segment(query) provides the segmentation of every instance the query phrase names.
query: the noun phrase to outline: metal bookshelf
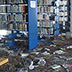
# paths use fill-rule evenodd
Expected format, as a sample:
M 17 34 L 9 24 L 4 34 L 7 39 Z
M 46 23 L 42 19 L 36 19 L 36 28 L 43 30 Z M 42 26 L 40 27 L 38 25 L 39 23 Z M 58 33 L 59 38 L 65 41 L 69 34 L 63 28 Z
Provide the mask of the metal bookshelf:
M 46 40 L 41 40 L 42 39 L 42 36 L 45 36 L 46 37 L 48 36 L 48 38 L 50 38 L 50 36 L 55 36 L 56 37 L 58 35 L 63 33 L 66 33 L 67 31 L 71 31 L 69 30 L 70 24 L 69 21 L 71 20 L 69 18 L 70 18 L 70 13 L 69 13 L 69 10 L 70 10 L 70 0 L 58 0 L 58 1 L 57 0 L 38 0 L 37 4 L 38 24 L 37 25 L 38 25 L 38 39 L 40 42 L 49 42 L 50 43 L 50 41 L 46 41 Z M 53 34 L 48 34 L 48 31 L 46 33 L 44 33 L 43 32 L 41 33 L 42 29 L 44 28 L 44 29 L 50 29 L 53 28 Z M 43 26 L 43 22 L 49 22 L 49 24 L 47 26 L 46 23 L 45 24 L 46 26 Z M 52 26 L 48 26 L 50 24 L 51 25 L 51 22 L 53 22 L 53 25 Z M 52 19 L 49 18 L 53 16 L 54 18 Z M 58 13 L 57 10 L 59 10 Z M 43 14 L 44 16 L 42 16 Z M 47 16 L 46 18 L 45 16 Z M 39 26 L 39 24 L 41 25 Z M 55 17 L 56 17 L 56 20 Z M 40 18 L 42 18 L 40 19 Z M 39 22 L 40 22 L 40 23 Z M 55 39 L 56 39 L 56 38 Z
M 4 7 L 3 8 L 5 7 L 6 11 L 5 9 L 2 13 L 0 10 L 0 15 L 4 15 L 6 19 L 4 19 L 4 16 L 2 20 L 0 20 L 0 24 L 0 26 L 4 26 L 2 25 L 1 24 L 4 24 L 4 22 L 6 26 L 3 28 L 0 27 L 0 30 L 5 30 L 9 33 L 7 33 L 7 37 L 5 39 L 5 45 L 7 45 L 11 48 L 13 49 L 17 49 L 21 48 L 21 45 L 19 48 L 19 45 L 24 44 L 22 47 L 23 48 L 26 48 L 28 50 L 34 49 L 38 44 L 37 29 L 37 12 L 36 14 L 37 10 L 37 0 L 25 0 L 21 1 L 23 0 L 18 0 L 18 2 L 14 0 L 12 0 L 14 2 L 10 2 L 12 1 L 10 0 L 4 0 L 4 3 L 3 0 L 2 1 L 2 3 L 0 0 L 0 7 Z M 13 7 L 14 5 L 15 7 L 16 8 Z M 13 17 L 11 17 L 12 14 Z M 8 16 L 9 14 L 9 18 Z M 26 33 L 26 37 L 25 35 Z M 21 19 L 23 20 L 20 20 Z

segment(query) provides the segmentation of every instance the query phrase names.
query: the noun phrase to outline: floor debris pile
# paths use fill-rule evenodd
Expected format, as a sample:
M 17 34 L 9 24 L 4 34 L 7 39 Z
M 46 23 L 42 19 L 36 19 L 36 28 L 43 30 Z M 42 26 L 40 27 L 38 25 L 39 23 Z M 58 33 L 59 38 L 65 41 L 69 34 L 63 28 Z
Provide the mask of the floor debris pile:
M 18 50 L 12 50 L 6 47 L 7 48 L 0 47 L 0 57 L 8 58 L 9 60 L 9 62 L 5 64 L 0 67 L 0 72 L 72 72 L 72 41 L 71 39 L 69 40 L 58 40 L 54 41 L 51 43 L 39 43 L 39 46 L 33 50 L 27 51 L 25 51 L 25 52 L 20 49 Z

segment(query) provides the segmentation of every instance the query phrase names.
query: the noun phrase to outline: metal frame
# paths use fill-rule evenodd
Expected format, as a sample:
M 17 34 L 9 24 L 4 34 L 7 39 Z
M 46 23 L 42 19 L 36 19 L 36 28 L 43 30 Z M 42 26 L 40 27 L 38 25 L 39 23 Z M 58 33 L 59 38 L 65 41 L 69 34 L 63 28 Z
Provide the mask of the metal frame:
M 29 31 L 29 50 L 34 49 L 38 44 L 37 29 L 37 0 L 28 0 L 28 18 L 29 22 L 28 20 L 29 25 L 28 23 Z M 36 7 L 35 8 L 31 8 L 31 4 L 30 3 L 31 1 L 35 1 L 36 5 Z

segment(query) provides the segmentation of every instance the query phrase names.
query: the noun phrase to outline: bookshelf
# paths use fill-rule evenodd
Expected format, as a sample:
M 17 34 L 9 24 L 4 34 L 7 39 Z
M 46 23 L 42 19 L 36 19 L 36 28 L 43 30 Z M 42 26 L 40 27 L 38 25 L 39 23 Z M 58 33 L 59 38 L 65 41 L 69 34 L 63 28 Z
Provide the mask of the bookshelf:
M 13 49 L 17 49 L 23 47 L 21 48 L 26 48 L 30 50 L 34 48 L 38 45 L 37 42 L 37 19 L 36 15 L 37 17 L 36 11 L 37 13 L 37 0 L 1 0 L 0 3 L 0 30 L 6 30 L 7 32 L 7 36 L 8 36 L 6 40 L 5 39 L 5 44 L 9 45 L 9 47 Z
M 71 0 L 38 0 L 37 3 L 37 16 L 38 22 L 37 20 L 38 32 L 38 36 L 39 40 L 43 38 L 44 37 L 49 38 L 55 36 L 56 36 L 61 33 L 65 33 L 65 32 L 69 31 L 69 14 L 70 16 L 69 11 L 69 1 Z M 44 38 L 43 40 L 45 41 Z

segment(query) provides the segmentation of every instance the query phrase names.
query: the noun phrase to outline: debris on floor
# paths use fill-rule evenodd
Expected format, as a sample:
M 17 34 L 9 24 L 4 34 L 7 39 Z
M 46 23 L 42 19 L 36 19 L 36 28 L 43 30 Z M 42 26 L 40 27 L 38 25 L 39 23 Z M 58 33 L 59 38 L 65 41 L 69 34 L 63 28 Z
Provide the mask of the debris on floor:
M 8 58 L 0 58 L 0 66 L 1 66 L 6 63 L 8 62 Z
M 0 57 L 8 58 L 9 61 L 5 64 L 0 67 L 0 72 L 71 72 L 72 70 L 72 47 L 71 49 L 72 45 L 71 47 L 72 43 L 72 40 L 55 40 L 57 41 L 53 41 L 53 45 L 52 43 L 39 43 L 39 47 L 36 48 L 32 50 L 26 51 L 24 53 L 24 51 L 20 49 L 21 50 L 12 50 L 6 47 L 7 48 L 0 47 Z
M 52 54 L 64 54 L 65 52 L 61 50 L 57 50 L 59 51 L 56 51 Z

